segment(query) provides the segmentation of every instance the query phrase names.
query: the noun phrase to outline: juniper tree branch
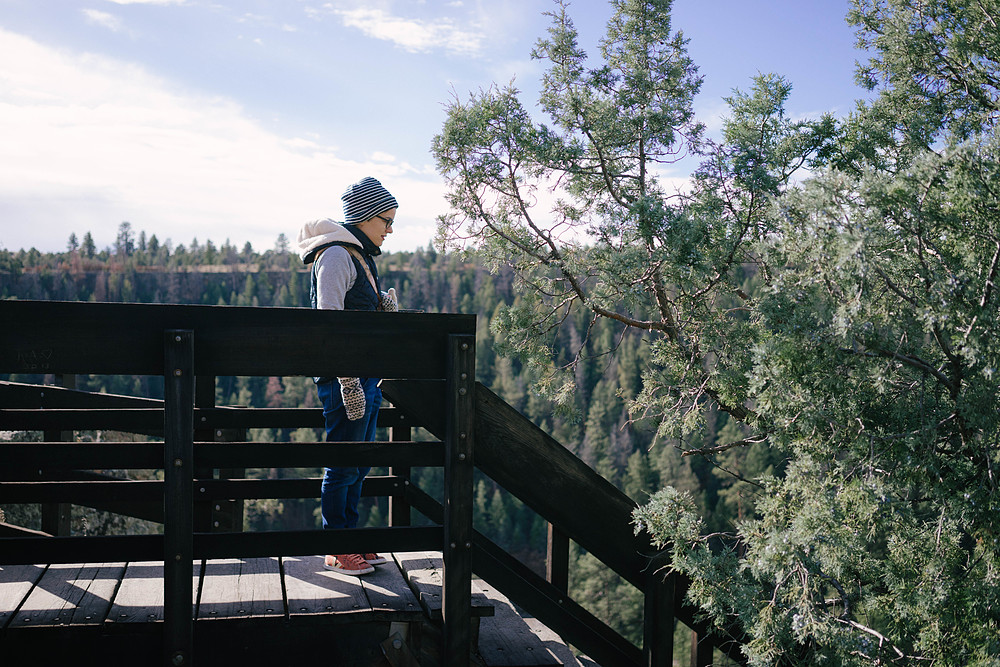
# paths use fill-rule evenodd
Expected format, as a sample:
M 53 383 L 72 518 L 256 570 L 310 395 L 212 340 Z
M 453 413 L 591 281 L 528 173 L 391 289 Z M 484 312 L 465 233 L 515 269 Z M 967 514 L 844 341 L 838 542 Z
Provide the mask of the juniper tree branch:
M 850 619 L 837 618 L 836 621 L 844 624 L 871 635 L 875 637 L 879 640 L 879 647 L 881 649 L 885 645 L 889 648 L 900 658 L 906 658 L 904 653 L 887 639 L 884 635 L 873 629 Z
M 682 457 L 697 455 L 711 455 L 721 453 L 737 447 L 747 446 L 764 442 L 768 440 L 769 434 L 763 434 L 752 436 L 736 441 L 722 445 L 686 450 L 681 453 Z
M 895 359 L 909 366 L 930 374 L 951 391 L 954 389 L 952 380 L 942 372 L 933 367 L 921 358 L 881 348 L 870 348 L 862 341 L 858 340 L 857 342 L 869 351 L 859 351 L 848 348 L 841 348 L 841 351 L 851 354 L 870 357 L 882 357 Z

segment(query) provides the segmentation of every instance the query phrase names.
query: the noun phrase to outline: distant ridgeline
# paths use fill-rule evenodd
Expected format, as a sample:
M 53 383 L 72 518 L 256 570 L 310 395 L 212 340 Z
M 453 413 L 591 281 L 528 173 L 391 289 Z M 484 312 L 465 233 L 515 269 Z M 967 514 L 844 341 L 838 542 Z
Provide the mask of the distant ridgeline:
M 98 253 L 70 243 L 70 251 L 59 253 L 41 253 L 35 249 L 13 252 L 0 249 L 0 298 L 44 300 L 273 306 L 309 306 L 308 270 L 280 237 L 275 249 L 257 253 L 247 244 L 240 253 L 228 243 L 217 249 L 211 242 L 178 247 L 172 250 L 153 241 L 117 250 L 109 248 Z M 461 287 L 447 277 L 458 265 L 430 249 L 410 253 L 387 253 L 380 258 L 379 267 L 385 287 L 394 286 L 398 292 L 409 291 L 416 301 L 403 306 L 433 312 L 456 312 L 461 302 L 448 297 L 453 287 Z M 509 279 L 498 281 L 498 286 L 511 284 Z

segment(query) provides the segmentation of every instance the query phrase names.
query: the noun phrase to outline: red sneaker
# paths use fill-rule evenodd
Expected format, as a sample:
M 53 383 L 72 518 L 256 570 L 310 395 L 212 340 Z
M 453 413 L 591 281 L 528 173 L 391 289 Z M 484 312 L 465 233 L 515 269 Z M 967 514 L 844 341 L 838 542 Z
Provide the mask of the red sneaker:
M 335 556 L 329 555 L 325 556 L 324 567 L 325 569 L 334 571 L 353 576 L 359 576 L 373 572 L 376 569 L 371 565 L 359 554 L 343 554 Z
M 363 554 L 364 560 L 370 565 L 380 565 L 388 562 L 387 558 L 384 557 L 376 553 L 367 553 Z

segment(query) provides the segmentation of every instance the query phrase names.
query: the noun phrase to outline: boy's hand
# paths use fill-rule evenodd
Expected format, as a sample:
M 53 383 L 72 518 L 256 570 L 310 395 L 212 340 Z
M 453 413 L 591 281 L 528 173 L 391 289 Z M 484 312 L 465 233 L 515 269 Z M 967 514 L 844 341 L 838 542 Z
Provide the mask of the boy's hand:
M 338 378 L 341 389 L 341 393 L 347 416 L 350 421 L 355 421 L 360 419 L 365 415 L 366 403 L 365 396 L 359 378 L 355 377 Z

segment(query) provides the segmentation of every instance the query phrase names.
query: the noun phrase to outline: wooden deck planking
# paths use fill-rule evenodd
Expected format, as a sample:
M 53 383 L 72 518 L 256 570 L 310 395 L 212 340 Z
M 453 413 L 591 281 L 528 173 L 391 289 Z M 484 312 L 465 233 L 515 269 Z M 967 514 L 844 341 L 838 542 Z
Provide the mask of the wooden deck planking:
M 46 567 L 42 565 L 16 565 L 0 567 L 0 630 L 4 629 L 13 617 L 14 613 L 30 593 L 32 589 L 45 572 Z
M 289 619 L 325 614 L 340 615 L 356 614 L 366 611 L 371 615 L 371 620 L 385 620 L 414 621 L 422 618 L 422 612 L 416 598 L 407 585 L 399 569 L 390 557 L 389 563 L 376 567 L 375 572 L 359 577 L 351 576 L 324 569 L 322 556 L 303 556 L 282 558 Z
M 405 624 L 423 621 L 428 610 L 440 618 L 441 552 L 392 553 L 388 562 L 369 575 L 353 577 L 324 569 L 321 556 L 308 556 L 211 560 L 195 563 L 192 583 L 194 619 L 202 627 L 237 628 L 248 622 L 278 623 L 287 631 L 308 629 L 313 623 L 388 623 L 406 636 Z M 28 565 L 0 567 L 0 630 L 6 625 L 5 635 L 0 635 L 0 652 L 4 647 L 4 636 L 16 642 L 11 648 L 21 647 L 34 633 L 27 628 L 47 628 L 59 632 L 76 628 L 96 642 L 114 627 L 131 632 L 149 632 L 163 620 L 163 562 Z M 573 653 L 557 636 L 533 618 L 523 619 L 509 601 L 485 582 L 474 579 L 472 594 L 474 606 L 470 615 L 479 629 L 474 634 L 483 664 L 493 667 L 510 667 L 560 664 L 593 667 L 594 663 Z M 238 626 L 215 621 L 238 621 Z M 404 570 L 410 574 L 410 584 L 404 577 Z M 414 591 L 424 600 L 423 606 Z
M 108 623 L 153 623 L 163 621 L 163 563 L 157 561 L 128 563 L 108 617 Z M 201 571 L 201 562 L 195 562 L 192 584 L 193 601 L 197 600 L 198 587 Z M 192 615 L 195 611 L 194 601 L 192 607 Z
M 441 552 L 394 552 L 393 557 L 409 582 L 410 587 L 417 595 L 421 605 L 432 618 L 440 619 L 442 614 L 442 597 L 443 569 Z M 471 616 L 492 616 L 494 612 L 491 601 L 474 588 L 472 592 L 471 602 L 472 606 Z
M 472 580 L 473 591 L 490 600 L 495 610 L 494 616 L 481 621 L 479 631 L 479 653 L 485 663 L 491 667 L 523 667 L 527 665 L 557 665 L 562 663 L 550 653 L 541 640 L 524 621 L 506 598 L 482 580 Z
M 212 620 L 242 618 L 280 618 L 285 616 L 284 596 L 282 590 L 279 559 L 275 557 L 263 558 L 243 558 L 205 560 L 197 607 L 197 620 Z
M 575 667 L 601 667 L 588 657 L 576 651 L 565 643 L 563 639 L 535 618 L 531 617 L 523 617 L 524 622 L 539 639 L 548 651 L 557 658 L 558 664 Z
M 481 620 L 479 632 L 479 654 L 488 667 L 533 667 L 545 665 L 564 665 L 574 667 L 598 667 L 596 663 L 585 656 L 579 655 L 563 642 L 559 636 L 533 617 L 525 616 L 501 593 L 482 580 L 473 580 L 473 591 L 484 596 L 495 607 L 495 615 Z
M 286 594 L 288 602 L 288 613 L 290 618 L 323 614 L 338 615 L 356 614 L 363 609 L 370 609 L 360 578 L 323 569 L 323 556 L 283 557 Z
M 377 566 L 375 572 L 360 578 L 374 616 L 380 619 L 391 620 L 419 620 L 425 617 L 418 601 L 390 553 L 387 557 L 388 563 Z
M 424 614 L 394 560 L 377 567 L 375 572 L 358 578 L 324 570 L 322 556 L 276 558 L 221 559 L 195 562 L 192 583 L 192 615 L 198 621 L 316 616 L 344 616 L 344 621 L 354 621 L 357 614 L 365 614 L 372 621 L 418 621 Z M 163 622 L 163 561 L 144 562 L 101 564 L 69 564 L 5 566 L 0 569 L 0 628 L 15 630 L 30 627 L 143 624 Z
M 125 563 L 90 563 L 86 564 L 53 564 L 46 569 L 8 625 L 8 630 L 31 627 L 98 625 L 103 624 L 110 610 L 115 592 L 125 570 Z

